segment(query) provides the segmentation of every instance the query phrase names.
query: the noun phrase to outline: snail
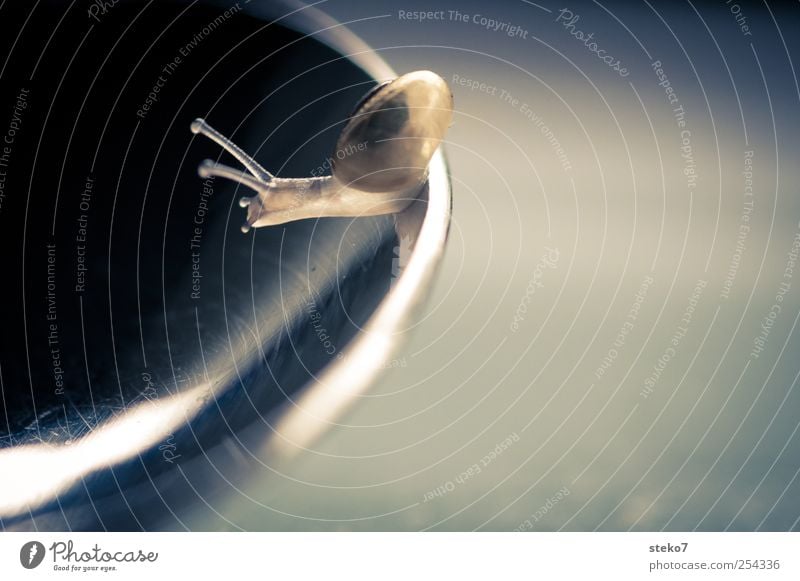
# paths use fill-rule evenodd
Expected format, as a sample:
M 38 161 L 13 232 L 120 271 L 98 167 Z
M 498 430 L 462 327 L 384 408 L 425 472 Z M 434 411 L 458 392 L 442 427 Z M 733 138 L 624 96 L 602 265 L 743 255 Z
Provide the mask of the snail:
M 201 119 L 196 119 L 191 125 L 191 132 L 202 134 L 214 141 L 235 157 L 249 173 L 207 160 L 198 167 L 198 174 L 204 178 L 216 176 L 233 180 L 254 190 L 258 194 L 240 199 L 240 206 L 247 209 L 247 219 L 241 231 L 308 218 L 370 216 L 400 212 L 415 199 L 426 180 L 428 164 L 443 139 L 452 117 L 453 99 L 450 89 L 441 77 L 431 71 L 415 71 L 379 85 L 365 95 L 347 120 L 338 138 L 335 153 L 331 158 L 331 175 L 306 178 L 280 178 L 271 174 L 241 149 Z

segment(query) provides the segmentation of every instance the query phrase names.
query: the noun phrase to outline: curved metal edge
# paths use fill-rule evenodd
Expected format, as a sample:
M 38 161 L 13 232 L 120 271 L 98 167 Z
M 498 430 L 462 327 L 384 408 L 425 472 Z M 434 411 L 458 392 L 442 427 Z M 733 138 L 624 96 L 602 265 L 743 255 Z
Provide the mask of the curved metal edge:
M 452 196 L 445 158 L 441 149 L 436 152 L 429 168 L 427 211 L 409 260 L 399 279 L 360 333 L 345 349 L 345 357 L 332 364 L 312 383 L 303 388 L 291 407 L 285 410 L 275 425 L 273 436 L 267 443 L 267 450 L 279 459 L 286 459 L 307 448 L 327 430 L 333 422 L 350 408 L 358 396 L 366 391 L 386 367 L 386 363 L 398 352 L 409 336 L 405 329 L 417 315 L 427 300 L 427 295 L 418 290 L 431 288 L 445 249 L 452 211 Z
M 396 73 L 389 64 L 379 57 L 369 45 L 343 24 L 313 5 L 309 5 L 298 0 L 281 0 L 277 2 L 273 1 L 247 4 L 244 9 L 246 13 L 276 19 L 282 24 L 312 36 L 344 56 L 376 80 L 382 81 L 396 77 Z M 216 0 L 219 5 L 226 5 L 224 1 Z
M 452 195 L 445 156 L 441 147 L 433 157 L 429 166 L 427 211 L 409 260 L 403 273 L 361 332 L 344 350 L 345 357 L 331 365 L 315 380 L 303 388 L 290 407 L 286 408 L 273 427 L 273 434 L 266 444 L 265 454 L 278 460 L 290 458 L 316 441 L 331 424 L 351 407 L 358 395 L 365 392 L 385 368 L 385 363 L 399 351 L 408 336 L 402 330 L 417 314 L 427 298 L 418 290 L 430 288 L 443 255 L 452 213 Z M 394 78 L 398 75 L 370 46 L 348 28 L 315 6 L 295 0 L 283 0 L 276 3 L 248 4 L 248 10 L 262 15 L 277 17 L 295 29 L 314 36 L 353 62 L 377 81 Z M 414 203 L 404 213 L 413 211 Z
M 276 460 L 288 458 L 310 445 L 372 384 L 407 337 L 403 329 L 411 322 L 427 299 L 418 289 L 430 289 L 444 250 L 450 223 L 452 197 L 445 159 L 441 149 L 434 156 L 429 167 L 427 211 L 410 257 L 404 271 L 359 335 L 344 350 L 346 357 L 333 364 L 314 381 L 303 388 L 292 407 L 284 408 L 264 451 L 275 456 Z M 107 453 L 115 439 L 120 437 L 140 440 L 142 446 L 154 445 L 170 432 L 176 418 L 192 416 L 205 400 L 199 396 L 213 392 L 212 386 L 203 384 L 177 397 L 155 414 L 151 404 L 143 405 L 128 417 L 117 420 L 88 439 L 85 447 L 75 446 L 70 455 L 56 454 L 49 448 L 38 450 L 36 455 L 7 452 L 4 466 L 12 472 L 28 474 L 30 478 L 0 486 L 0 516 L 7 518 L 39 507 L 92 471 L 128 460 L 137 453 L 118 450 L 113 454 Z M 377 81 L 396 76 L 391 67 L 351 31 L 317 8 L 290 0 L 266 6 L 270 3 L 248 4 L 248 11 L 275 16 L 297 30 L 311 34 L 349 59 Z M 418 204 L 426 204 L 421 198 L 398 216 L 398 231 L 404 214 L 411 216 Z M 37 478 L 40 465 L 50 466 L 51 478 Z M 52 472 L 61 473 L 59 478 L 52 478 Z M 287 15 L 286 7 L 295 10 Z

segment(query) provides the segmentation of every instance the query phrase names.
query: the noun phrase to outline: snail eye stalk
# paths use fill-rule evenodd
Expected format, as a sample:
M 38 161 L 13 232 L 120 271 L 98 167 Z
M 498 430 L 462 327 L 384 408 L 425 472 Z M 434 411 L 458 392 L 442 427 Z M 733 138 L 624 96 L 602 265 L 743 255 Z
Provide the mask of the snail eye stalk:
M 269 186 L 269 181 L 267 181 L 255 178 L 250 175 L 225 165 L 217 163 L 207 159 L 202 162 L 198 169 L 198 173 L 202 178 L 215 177 L 222 177 L 239 183 L 259 192 L 266 190 Z
M 209 125 L 201 118 L 197 118 L 190 126 L 191 131 L 195 134 L 201 134 L 207 137 L 221 146 L 243 164 L 248 171 L 261 181 L 270 181 L 274 176 L 262 167 L 259 163 L 246 153 L 228 138 Z

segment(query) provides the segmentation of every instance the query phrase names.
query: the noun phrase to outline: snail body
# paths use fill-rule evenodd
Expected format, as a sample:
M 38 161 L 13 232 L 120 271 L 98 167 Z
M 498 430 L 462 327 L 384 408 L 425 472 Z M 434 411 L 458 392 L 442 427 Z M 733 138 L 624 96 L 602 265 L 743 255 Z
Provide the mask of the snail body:
M 269 173 L 247 154 L 201 119 L 195 120 L 191 126 L 192 132 L 204 134 L 219 144 L 240 161 L 249 173 L 244 172 L 207 160 L 201 164 L 198 171 L 201 177 L 218 176 L 234 180 L 254 190 L 257 195 L 241 198 L 240 205 L 248 210 L 243 231 L 308 218 L 379 215 L 399 212 L 414 200 L 427 178 L 427 166 L 443 139 L 452 118 L 452 95 L 445 81 L 431 71 L 414 71 L 378 86 L 364 97 L 346 123 L 337 141 L 336 152 L 331 161 L 332 176 L 305 178 L 278 178 Z

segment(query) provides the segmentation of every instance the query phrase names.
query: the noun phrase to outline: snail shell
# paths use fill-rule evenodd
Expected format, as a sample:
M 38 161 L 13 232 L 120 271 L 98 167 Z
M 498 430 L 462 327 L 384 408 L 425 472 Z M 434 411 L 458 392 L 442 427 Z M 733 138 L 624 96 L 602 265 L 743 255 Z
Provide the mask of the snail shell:
M 453 96 L 446 82 L 438 75 L 430 71 L 415 71 L 383 84 L 366 95 L 344 127 L 337 142 L 337 151 L 347 151 L 355 144 L 365 145 L 339 160 L 334 155 L 333 174 L 336 179 L 352 188 L 367 192 L 388 192 L 405 190 L 423 181 L 431 158 L 443 139 L 452 119 Z

